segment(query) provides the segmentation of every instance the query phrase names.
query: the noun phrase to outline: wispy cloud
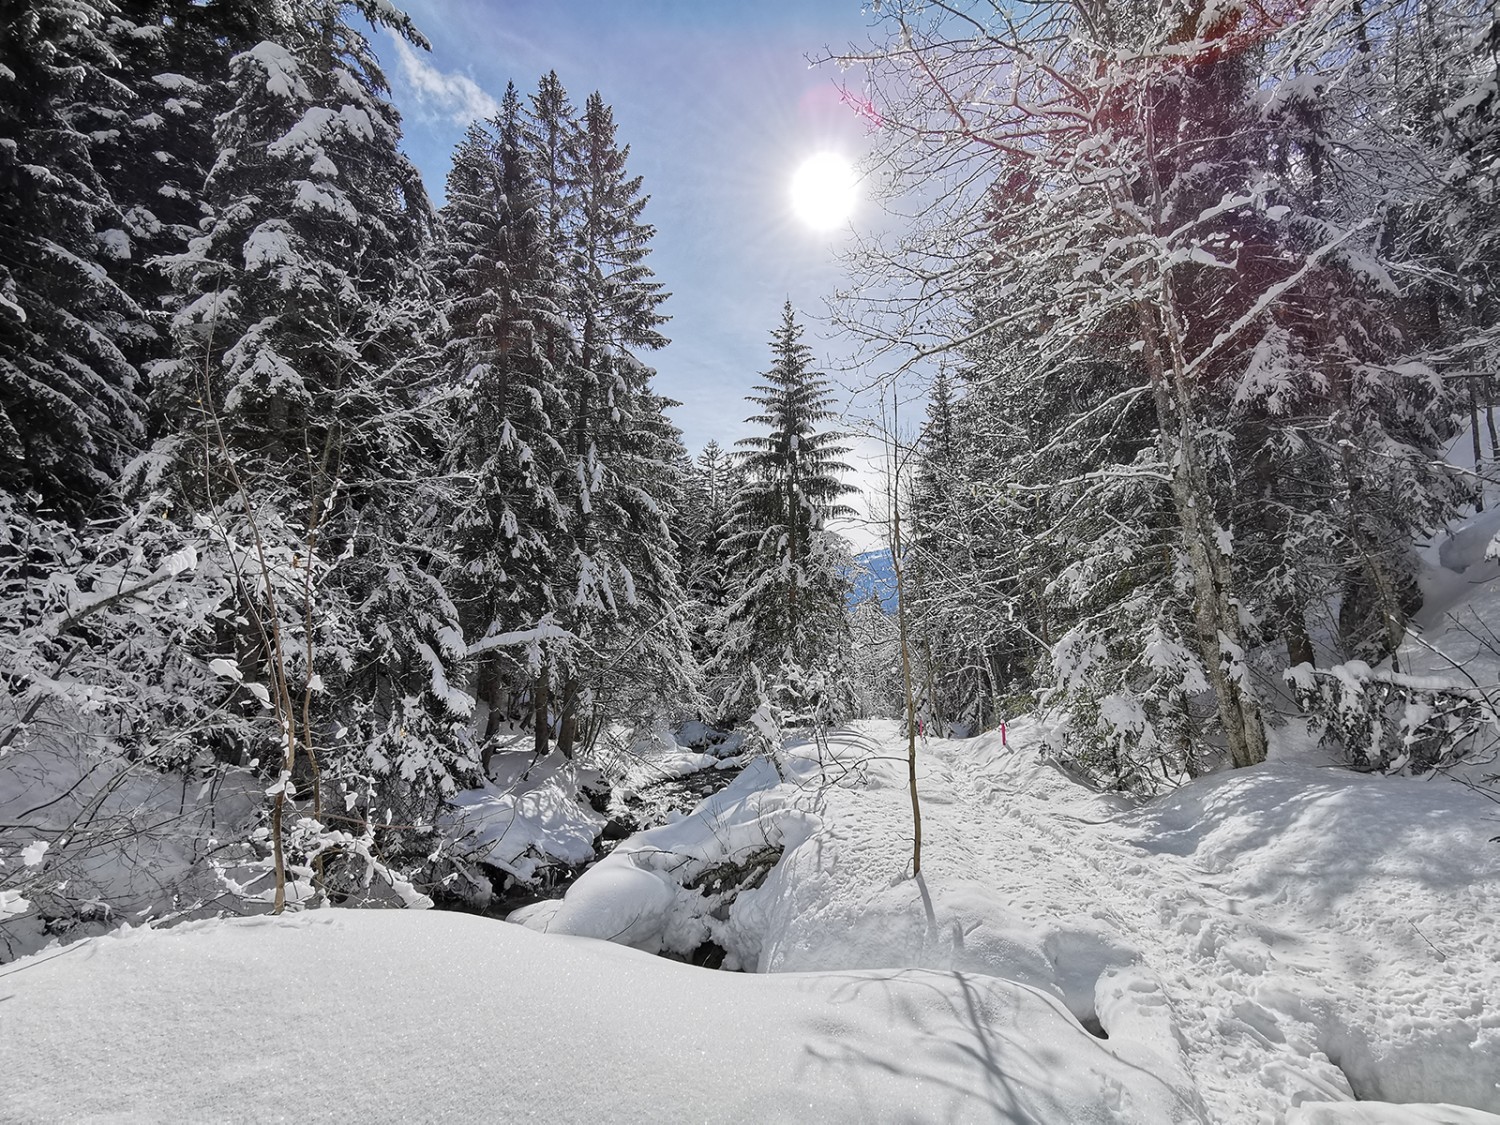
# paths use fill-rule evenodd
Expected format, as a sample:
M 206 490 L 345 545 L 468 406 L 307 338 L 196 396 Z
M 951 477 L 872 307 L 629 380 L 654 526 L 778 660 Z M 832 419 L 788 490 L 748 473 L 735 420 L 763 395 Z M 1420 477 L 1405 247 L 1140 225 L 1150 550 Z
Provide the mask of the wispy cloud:
M 414 95 L 416 109 L 435 118 L 444 118 L 461 125 L 477 119 L 492 117 L 500 111 L 499 103 L 466 74 L 440 71 L 399 37 L 393 36 L 402 76 Z

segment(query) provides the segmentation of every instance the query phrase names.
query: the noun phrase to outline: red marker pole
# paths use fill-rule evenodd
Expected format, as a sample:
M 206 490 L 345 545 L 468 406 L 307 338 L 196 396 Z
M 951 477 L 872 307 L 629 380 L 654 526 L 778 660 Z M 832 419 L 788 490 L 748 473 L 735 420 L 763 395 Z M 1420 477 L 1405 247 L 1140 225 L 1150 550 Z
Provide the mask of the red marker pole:
M 1002 739 L 1002 747 L 1008 747 L 1006 725 L 1003 720 L 1000 724 L 1000 731 Z

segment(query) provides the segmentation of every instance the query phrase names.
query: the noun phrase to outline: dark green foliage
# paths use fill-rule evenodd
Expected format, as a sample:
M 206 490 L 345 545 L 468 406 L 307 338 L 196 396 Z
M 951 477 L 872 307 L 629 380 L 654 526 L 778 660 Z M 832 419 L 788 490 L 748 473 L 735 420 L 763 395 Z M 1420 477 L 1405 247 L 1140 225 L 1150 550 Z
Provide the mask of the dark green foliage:
M 123 349 L 141 314 L 136 296 L 120 286 L 109 271 L 116 259 L 129 253 L 124 219 L 100 171 L 102 141 L 94 131 L 100 118 L 122 113 L 129 94 L 105 77 L 112 58 L 104 30 L 111 6 L 86 0 L 14 0 L 0 14 L 0 478 L 12 492 L 35 492 L 46 506 L 77 522 L 91 511 L 144 440 L 136 370 Z

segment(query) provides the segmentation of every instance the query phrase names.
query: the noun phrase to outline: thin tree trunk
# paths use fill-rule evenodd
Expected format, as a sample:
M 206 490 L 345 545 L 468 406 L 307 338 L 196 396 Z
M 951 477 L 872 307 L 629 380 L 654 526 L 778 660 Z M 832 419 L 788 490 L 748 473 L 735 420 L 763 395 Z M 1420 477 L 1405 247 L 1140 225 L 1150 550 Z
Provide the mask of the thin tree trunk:
M 557 748 L 565 759 L 572 759 L 576 742 L 578 725 L 574 701 L 578 690 L 576 682 L 570 678 L 566 683 L 562 697 L 562 716 L 560 721 Z
M 1486 373 L 1483 377 L 1484 382 L 1485 412 L 1490 448 L 1490 457 L 1492 464 L 1500 460 L 1500 433 L 1497 433 L 1497 425 L 1495 417 L 1493 375 Z M 1483 489 L 1483 482 L 1481 482 L 1481 494 Z
M 1238 769 L 1266 759 L 1266 732 L 1250 679 L 1238 599 L 1229 562 L 1223 552 L 1212 515 L 1211 494 L 1197 448 L 1194 376 L 1189 373 L 1182 328 L 1183 320 L 1176 298 L 1171 265 L 1159 267 L 1160 292 L 1156 303 L 1142 290 L 1145 279 L 1138 270 L 1136 308 L 1145 364 L 1150 377 L 1164 462 L 1172 467 L 1171 491 L 1194 581 L 1194 616 L 1199 652 L 1213 688 L 1232 763 Z M 1144 117 L 1145 162 L 1151 193 L 1151 211 L 1160 217 L 1164 212 L 1152 116 Z M 1140 210 L 1122 195 L 1116 202 L 1119 213 L 1148 236 L 1162 233 L 1139 221 Z M 1311 170 L 1315 185 L 1321 177 L 1320 154 L 1314 149 Z M 1226 669 L 1226 656 L 1237 675 Z
M 1471 441 L 1476 477 L 1481 473 L 1483 455 L 1479 421 L 1478 397 L 1475 376 L 1471 374 L 1466 378 L 1470 419 Z M 1482 480 L 1479 481 L 1475 507 L 1480 511 L 1484 511 L 1484 490 Z M 1490 425 L 1494 424 L 1491 416 Z
M 1226 648 L 1233 648 L 1232 659 L 1243 660 L 1245 648 L 1231 577 L 1211 525 L 1209 492 L 1194 441 L 1192 404 L 1179 337 L 1172 331 L 1175 312 L 1169 277 L 1163 277 L 1165 337 L 1171 350 L 1172 371 L 1169 377 L 1160 349 L 1157 314 L 1144 297 L 1136 302 L 1145 363 L 1152 382 L 1164 462 L 1173 466 L 1172 497 L 1194 579 L 1194 620 L 1199 653 L 1213 688 L 1232 763 L 1237 768 L 1265 761 L 1266 747 L 1263 721 L 1248 680 L 1229 676 L 1225 666 Z
M 544 669 L 539 675 L 534 688 L 533 706 L 534 722 L 534 750 L 537 758 L 545 757 L 549 749 L 549 679 L 548 674 Z
M 909 793 L 912 811 L 913 835 L 912 865 L 914 878 L 920 876 L 922 837 L 922 827 L 916 761 L 916 736 L 917 720 L 910 659 L 907 605 L 905 595 L 901 529 L 899 453 L 893 452 L 891 492 L 892 561 L 897 588 L 897 619 L 907 723 Z

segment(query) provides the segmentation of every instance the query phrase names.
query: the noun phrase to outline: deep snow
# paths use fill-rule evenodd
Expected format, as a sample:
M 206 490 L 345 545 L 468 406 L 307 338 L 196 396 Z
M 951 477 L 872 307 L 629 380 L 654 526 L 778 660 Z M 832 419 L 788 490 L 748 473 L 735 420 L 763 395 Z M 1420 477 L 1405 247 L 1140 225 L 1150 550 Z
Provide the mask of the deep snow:
M 1107 1032 L 1107 1050 L 1178 1089 L 1193 1121 L 1334 1120 L 1296 1107 L 1325 1101 L 1452 1102 L 1500 1113 L 1500 842 L 1500 803 L 1449 778 L 1366 777 L 1333 767 L 1304 748 L 1261 766 L 1202 778 L 1165 799 L 1135 808 L 1083 788 L 1036 754 L 1044 733 L 1032 722 L 1013 724 L 1008 748 L 994 734 L 967 741 L 926 740 L 922 747 L 925 839 L 922 880 L 909 879 L 909 810 L 902 749 L 894 725 L 871 723 L 788 753 L 785 784 L 749 773 L 691 817 L 629 840 L 576 883 L 558 909 L 530 911 L 524 922 L 535 928 L 603 936 L 645 948 L 679 948 L 695 935 L 690 918 L 746 966 L 766 973 L 921 967 L 1008 980 L 1058 999 L 1079 1021 Z M 762 889 L 740 896 L 725 922 L 702 916 L 700 895 L 681 889 L 682 874 L 766 841 L 786 844 L 787 854 Z
M 537 1120 L 550 1122 L 999 1121 L 1104 1122 L 1118 1120 L 1111 1107 L 1127 1097 L 1148 1122 L 1172 1120 L 1173 1090 L 1112 1056 L 1045 995 L 991 978 L 911 970 L 758 977 L 696 969 L 607 943 L 542 936 L 486 919 L 436 912 L 326 910 L 285 917 L 187 924 L 172 930 L 111 935 L 24 960 L 0 972 L 0 1116 L 12 1121 L 102 1118 L 119 1121 L 332 1120 L 338 1121 Z
M 754 764 L 695 813 L 626 840 L 555 904 L 526 911 L 526 927 L 437 912 L 323 910 L 277 919 L 200 923 L 91 939 L 0 968 L 0 1117 L 7 1120 L 452 1119 L 528 1116 L 552 1121 L 997 1121 L 1363 1125 L 1500 1123 L 1500 832 L 1500 803 L 1454 780 L 1353 775 L 1287 738 L 1270 763 L 1196 780 L 1165 799 L 1138 805 L 1087 790 L 1038 754 L 1045 730 L 1022 721 L 1000 738 L 923 742 L 924 877 L 911 879 L 904 749 L 894 723 L 866 723 Z M 768 847 L 785 850 L 763 887 L 724 905 L 685 885 L 705 869 Z M 712 973 L 624 947 L 683 951 L 709 938 L 755 974 Z

